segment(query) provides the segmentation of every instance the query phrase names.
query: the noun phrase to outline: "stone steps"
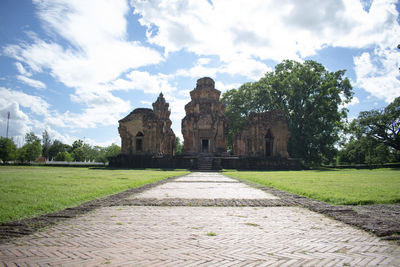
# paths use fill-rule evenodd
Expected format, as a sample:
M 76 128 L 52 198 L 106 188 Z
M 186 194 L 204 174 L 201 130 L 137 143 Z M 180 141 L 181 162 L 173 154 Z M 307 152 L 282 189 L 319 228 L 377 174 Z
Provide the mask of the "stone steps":
M 208 171 L 213 169 L 213 159 L 211 158 L 199 158 L 198 161 L 198 170 L 203 171 Z

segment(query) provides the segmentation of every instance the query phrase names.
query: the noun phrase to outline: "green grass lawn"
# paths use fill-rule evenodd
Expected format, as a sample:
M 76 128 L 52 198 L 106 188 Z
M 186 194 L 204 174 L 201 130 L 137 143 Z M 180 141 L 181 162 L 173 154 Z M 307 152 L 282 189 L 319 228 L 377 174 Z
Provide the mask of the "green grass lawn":
M 70 207 L 76 206 L 87 201 L 119 192 L 132 188 L 136 188 L 146 184 L 156 182 L 174 176 L 182 175 L 189 172 L 185 170 L 170 171 L 156 170 L 123 170 L 97 169 L 66 167 L 40 167 L 0 166 L 0 223 L 36 216 Z
M 224 171 L 225 176 L 226 175 L 253 182 L 261 185 L 273 187 L 300 195 L 334 204 L 344 204 L 351 205 L 366 204 L 389 203 L 400 203 L 400 170 L 392 169 L 360 170 L 348 169 L 346 170 L 315 170 L 293 171 Z

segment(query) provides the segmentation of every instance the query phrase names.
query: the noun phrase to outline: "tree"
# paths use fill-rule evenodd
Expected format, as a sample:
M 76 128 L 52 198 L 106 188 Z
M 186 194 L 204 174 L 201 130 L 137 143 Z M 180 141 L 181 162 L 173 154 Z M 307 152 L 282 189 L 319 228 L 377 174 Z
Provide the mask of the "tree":
M 106 155 L 106 148 L 98 146 L 94 146 L 93 149 L 94 150 L 96 154 L 95 161 L 97 162 L 101 162 L 105 163 L 108 162 Z
M 175 150 L 174 154 L 176 155 L 180 155 L 182 152 L 183 148 L 183 144 L 181 142 L 179 137 L 176 137 L 175 140 Z
M 79 139 L 77 140 L 75 140 L 72 145 L 72 151 L 73 151 L 78 148 L 82 147 L 84 144 L 83 140 Z
M 49 150 L 52 144 L 51 139 L 46 129 L 42 134 L 42 155 L 46 157 L 47 158 L 49 158 Z
M 106 147 L 105 151 L 106 153 L 106 157 L 110 157 L 117 156 L 119 153 L 120 155 L 121 150 L 120 146 L 117 145 L 113 143 L 113 144 L 109 145 L 111 146 Z
M 358 122 L 363 133 L 374 139 L 378 142 L 393 148 L 398 151 L 400 150 L 400 97 L 397 97 L 392 103 L 382 110 L 374 110 L 361 112 L 358 117 Z
M 361 164 L 365 163 L 370 165 L 373 164 L 380 164 L 392 161 L 398 160 L 400 149 L 400 97 L 398 97 L 390 104 L 386 108 L 379 110 L 373 110 L 360 112 L 359 116 L 349 126 L 347 131 L 350 136 L 350 140 L 339 153 L 339 163 Z
M 55 158 L 56 155 L 61 152 L 65 152 L 66 150 L 66 146 L 68 146 L 64 144 L 58 140 L 54 140 L 54 141 L 50 147 L 49 148 L 47 154 L 48 158 L 51 159 Z
M 251 112 L 263 112 L 275 109 L 280 109 L 284 111 L 288 120 L 290 135 L 288 146 L 290 156 L 304 159 L 306 163 L 311 164 L 332 161 L 336 153 L 335 144 L 339 139 L 339 135 L 344 126 L 344 120 L 347 116 L 347 109 L 341 107 L 352 99 L 352 88 L 348 79 L 344 77 L 345 71 L 341 70 L 334 72 L 327 71 L 324 66 L 314 61 L 306 61 L 302 63 L 286 60 L 276 66 L 274 71 L 268 72 L 257 82 L 244 84 L 238 89 L 230 90 L 224 93 L 221 100 L 226 106 L 226 114 L 228 118 L 228 145 L 231 145 L 235 134 L 241 130 Z
M 41 142 L 39 138 L 32 132 L 26 134 L 25 138 L 25 142 L 26 142 L 23 148 L 24 153 L 20 155 L 26 157 L 22 160 L 24 161 L 35 161 L 41 155 L 42 149 Z
M 24 146 L 22 147 L 18 149 L 17 148 L 16 159 L 22 163 L 23 163 L 27 160 L 26 147 Z
M 387 146 L 383 144 L 378 142 L 374 139 L 367 136 L 363 136 L 359 139 L 354 138 L 349 141 L 338 154 L 338 164 L 366 164 L 370 165 L 375 164 L 382 164 L 390 161 L 394 158 Z
M 73 158 L 70 153 L 69 153 L 65 151 L 61 152 L 60 152 L 55 156 L 54 160 L 57 161 L 62 161 L 69 162 L 73 161 Z
M 87 160 L 89 153 L 90 146 L 87 144 L 85 144 L 83 140 L 79 139 L 74 141 L 71 148 L 68 152 L 73 156 L 74 160 L 75 161 L 82 162 Z
M 83 147 L 79 147 L 75 149 L 72 152 L 72 154 L 74 161 L 80 162 L 84 162 L 86 158 L 86 152 L 84 148 Z
M 7 162 L 15 159 L 17 155 L 17 153 L 16 155 L 17 150 L 16 146 L 12 139 L 0 137 L 0 159 L 4 162 L 2 163 L 7 163 Z
M 116 156 L 121 153 L 121 148 L 117 145 L 113 143 L 109 146 L 104 148 L 97 146 L 93 147 L 97 150 L 98 150 L 98 156 L 96 157 L 96 161 L 105 163 L 108 162 L 108 158 L 111 157 Z

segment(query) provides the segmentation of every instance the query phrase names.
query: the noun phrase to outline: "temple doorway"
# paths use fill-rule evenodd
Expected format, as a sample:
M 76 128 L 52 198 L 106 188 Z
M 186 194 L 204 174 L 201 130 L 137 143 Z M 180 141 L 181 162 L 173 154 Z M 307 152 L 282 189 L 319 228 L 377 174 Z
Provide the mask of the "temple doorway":
M 266 157 L 270 157 L 273 156 L 273 143 L 274 139 L 271 133 L 270 134 L 270 130 L 268 130 L 267 134 L 265 136 L 265 155 Z
M 143 150 L 143 136 L 144 136 L 142 132 L 138 132 L 138 134 L 136 136 L 136 152 L 142 152 Z
M 209 151 L 209 140 L 207 139 L 202 139 L 202 152 L 204 153 L 208 153 Z

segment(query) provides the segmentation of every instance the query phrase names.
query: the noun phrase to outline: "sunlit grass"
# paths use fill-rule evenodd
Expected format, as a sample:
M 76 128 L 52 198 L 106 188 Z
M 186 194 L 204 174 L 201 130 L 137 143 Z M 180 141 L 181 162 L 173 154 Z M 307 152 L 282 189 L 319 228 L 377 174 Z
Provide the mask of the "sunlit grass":
M 132 188 L 136 188 L 146 184 L 153 183 L 174 176 L 182 175 L 189 172 L 185 170 L 168 171 L 158 170 L 125 170 L 97 169 L 65 167 L 34 167 L 0 166 L 0 223 L 39 215 L 75 206 L 87 201 L 119 192 Z
M 315 170 L 293 171 L 225 171 L 224 174 L 241 179 L 250 181 L 261 185 L 273 187 L 300 195 L 335 204 L 347 204 L 351 205 L 366 204 L 389 203 L 400 203 L 400 170 L 392 169 L 360 170 L 349 169 L 344 170 Z

